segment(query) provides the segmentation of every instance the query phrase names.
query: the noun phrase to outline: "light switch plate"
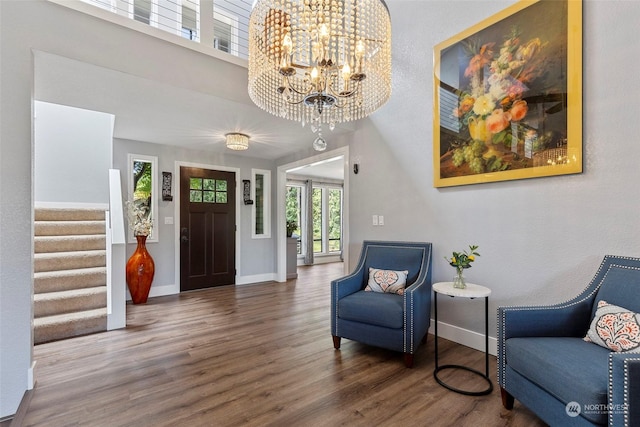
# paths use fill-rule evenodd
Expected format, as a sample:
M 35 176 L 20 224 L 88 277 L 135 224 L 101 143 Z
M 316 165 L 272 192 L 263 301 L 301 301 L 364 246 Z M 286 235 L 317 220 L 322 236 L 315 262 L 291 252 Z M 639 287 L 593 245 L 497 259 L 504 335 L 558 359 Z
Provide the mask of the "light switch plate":
M 372 224 L 373 226 L 377 226 L 378 224 L 378 217 L 377 215 L 373 215 L 372 218 Z

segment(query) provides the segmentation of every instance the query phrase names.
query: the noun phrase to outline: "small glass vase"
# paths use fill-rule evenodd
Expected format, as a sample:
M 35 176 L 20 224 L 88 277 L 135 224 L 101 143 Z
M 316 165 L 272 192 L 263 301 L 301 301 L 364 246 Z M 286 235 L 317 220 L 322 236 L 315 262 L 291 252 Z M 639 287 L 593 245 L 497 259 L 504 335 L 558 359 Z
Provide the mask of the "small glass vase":
M 456 268 L 456 273 L 453 279 L 453 287 L 459 289 L 465 289 L 466 287 L 465 277 L 464 277 L 462 268 Z

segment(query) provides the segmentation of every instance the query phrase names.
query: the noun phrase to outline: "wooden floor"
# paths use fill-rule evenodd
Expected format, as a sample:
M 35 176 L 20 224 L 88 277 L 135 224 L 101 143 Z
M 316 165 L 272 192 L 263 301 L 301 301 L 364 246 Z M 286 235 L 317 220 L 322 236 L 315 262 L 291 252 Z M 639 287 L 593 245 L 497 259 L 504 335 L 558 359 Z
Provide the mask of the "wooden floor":
M 39 345 L 35 349 L 37 383 L 23 426 L 288 426 L 516 426 L 544 426 L 542 422 L 517 402 L 513 411 L 503 410 L 497 389 L 490 396 L 472 397 L 453 393 L 438 385 L 432 375 L 434 366 L 433 337 L 417 351 L 414 369 L 405 368 L 401 354 L 370 347 L 343 338 L 340 352 L 333 349 L 330 333 L 330 279 L 342 276 L 342 263 L 299 268 L 299 279 L 286 282 L 226 287 L 150 299 L 146 305 L 127 305 L 127 328 L 63 341 Z M 483 368 L 484 353 L 441 339 L 441 363 L 456 363 Z M 442 377 L 457 386 L 474 387 L 484 385 L 460 371 L 444 371 Z M 495 385 L 495 359 L 491 357 L 492 379 Z

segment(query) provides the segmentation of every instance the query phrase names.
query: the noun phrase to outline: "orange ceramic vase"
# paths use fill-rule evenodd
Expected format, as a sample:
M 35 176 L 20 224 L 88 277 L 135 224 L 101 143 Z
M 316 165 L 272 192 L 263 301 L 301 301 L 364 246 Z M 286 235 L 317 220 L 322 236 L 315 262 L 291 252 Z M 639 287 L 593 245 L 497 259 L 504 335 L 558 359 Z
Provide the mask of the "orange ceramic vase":
M 136 236 L 137 242 L 137 247 L 135 251 L 129 259 L 126 266 L 126 281 L 134 304 L 142 304 L 146 303 L 154 276 L 155 268 L 154 262 L 147 250 L 145 245 L 147 236 Z

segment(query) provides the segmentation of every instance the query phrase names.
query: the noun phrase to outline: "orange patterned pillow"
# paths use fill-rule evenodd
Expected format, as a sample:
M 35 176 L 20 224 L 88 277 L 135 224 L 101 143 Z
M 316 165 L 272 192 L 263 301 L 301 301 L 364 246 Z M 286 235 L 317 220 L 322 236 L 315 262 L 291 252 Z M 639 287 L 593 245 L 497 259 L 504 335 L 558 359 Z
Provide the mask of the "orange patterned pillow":
M 590 329 L 584 339 L 585 341 L 592 342 L 601 346 L 617 352 L 621 352 L 640 353 L 640 314 L 635 313 L 619 306 L 613 305 L 601 300 L 598 304 L 594 318 L 591 323 Z
M 369 278 L 368 283 L 364 290 L 383 293 L 395 293 L 401 295 L 403 295 L 408 273 L 407 269 L 403 271 L 386 270 L 373 268 L 369 268 Z

